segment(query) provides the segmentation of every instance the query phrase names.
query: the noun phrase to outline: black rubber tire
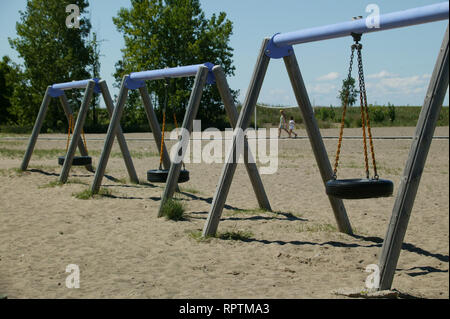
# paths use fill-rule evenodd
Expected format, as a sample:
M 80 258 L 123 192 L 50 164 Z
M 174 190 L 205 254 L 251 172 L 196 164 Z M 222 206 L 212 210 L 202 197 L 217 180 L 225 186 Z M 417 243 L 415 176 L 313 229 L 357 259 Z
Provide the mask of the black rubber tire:
M 82 166 L 91 165 L 92 163 L 92 158 L 89 156 L 74 156 L 72 163 L 72 166 Z M 65 156 L 59 156 L 58 159 L 58 164 L 62 166 L 63 165 L 65 160 Z
M 392 181 L 383 179 L 339 179 L 335 180 L 329 180 L 326 184 L 326 194 L 337 198 L 346 199 L 360 199 L 384 197 L 388 197 L 392 195 L 394 186 Z
M 168 175 L 169 171 L 164 169 L 162 170 L 156 169 L 158 170 L 151 170 L 147 171 L 147 179 L 149 182 L 156 183 L 165 183 L 167 180 Z M 178 183 L 183 183 L 189 181 L 190 178 L 188 170 L 181 170 L 180 173 L 178 180 Z

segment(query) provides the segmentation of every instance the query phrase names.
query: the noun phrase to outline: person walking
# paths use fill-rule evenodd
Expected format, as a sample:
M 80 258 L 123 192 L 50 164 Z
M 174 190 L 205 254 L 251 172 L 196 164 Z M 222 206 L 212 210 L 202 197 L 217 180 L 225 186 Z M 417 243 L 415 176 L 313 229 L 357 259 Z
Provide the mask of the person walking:
M 278 138 L 282 137 L 281 136 L 281 132 L 282 130 L 286 131 L 289 135 L 290 137 L 290 134 L 287 128 L 286 123 L 286 118 L 284 110 L 280 110 L 280 116 L 279 131 Z

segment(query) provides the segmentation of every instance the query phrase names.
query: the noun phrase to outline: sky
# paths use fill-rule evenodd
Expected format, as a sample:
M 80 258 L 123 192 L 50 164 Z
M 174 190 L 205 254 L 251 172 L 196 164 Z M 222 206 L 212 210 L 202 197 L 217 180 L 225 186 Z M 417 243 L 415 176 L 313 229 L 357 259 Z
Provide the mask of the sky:
M 201 6 L 208 18 L 214 13 L 225 12 L 228 19 L 233 22 L 233 34 L 230 40 L 230 46 L 234 48 L 233 62 L 236 68 L 235 75 L 228 78 L 230 88 L 241 91 L 237 100 L 243 102 L 251 78 L 258 53 L 263 39 L 279 32 L 287 32 L 347 21 L 356 16 L 366 17 L 371 13 L 366 11 L 367 4 L 377 4 L 381 14 L 442 2 L 441 0 L 398 0 L 394 1 L 316 0 L 244 0 L 201 0 Z M 379 105 L 393 104 L 397 106 L 408 105 L 422 105 L 447 24 L 449 20 L 367 34 L 362 37 L 365 79 L 369 103 Z M 337 97 L 342 81 L 346 77 L 352 40 L 351 36 L 293 46 L 313 106 L 340 105 Z M 106 80 L 113 94 L 117 94 L 118 89 L 113 86 L 114 65 L 122 56 L 121 50 L 124 46 L 123 35 L 117 31 L 112 19 L 121 7 L 130 8 L 130 0 L 91 0 L 89 9 L 91 17 L 92 31 L 97 32 L 98 38 L 104 40 L 101 44 L 101 78 Z M 294 106 L 296 103 L 282 59 L 271 59 L 258 102 L 271 105 Z M 19 18 L 19 10 L 26 10 L 26 0 L 0 0 L 0 56 L 8 55 L 16 62 L 22 62 L 16 52 L 9 46 L 8 39 L 16 37 L 15 25 Z M 448 91 L 443 104 L 449 106 L 449 96 Z

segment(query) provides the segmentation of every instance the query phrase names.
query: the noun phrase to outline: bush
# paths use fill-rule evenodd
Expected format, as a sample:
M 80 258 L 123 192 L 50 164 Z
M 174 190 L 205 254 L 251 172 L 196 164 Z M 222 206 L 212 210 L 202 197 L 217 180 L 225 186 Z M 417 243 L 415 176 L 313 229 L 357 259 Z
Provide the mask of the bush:
M 385 117 L 385 113 L 382 107 L 370 107 L 369 110 L 370 118 L 375 122 L 379 123 L 384 121 Z
M 395 110 L 395 106 L 390 104 L 389 102 L 388 105 L 388 113 L 390 121 L 393 122 L 395 121 L 395 115 L 396 117 Z
M 344 120 L 344 127 L 346 128 L 350 128 L 351 126 L 351 122 L 348 118 L 347 116 Z M 340 124 L 341 123 L 341 119 L 343 118 L 338 118 L 337 117 L 336 122 Z
M 333 109 L 331 108 L 318 108 L 316 112 L 316 117 L 317 117 L 323 121 L 327 121 L 328 119 L 333 120 L 335 116 L 335 113 Z

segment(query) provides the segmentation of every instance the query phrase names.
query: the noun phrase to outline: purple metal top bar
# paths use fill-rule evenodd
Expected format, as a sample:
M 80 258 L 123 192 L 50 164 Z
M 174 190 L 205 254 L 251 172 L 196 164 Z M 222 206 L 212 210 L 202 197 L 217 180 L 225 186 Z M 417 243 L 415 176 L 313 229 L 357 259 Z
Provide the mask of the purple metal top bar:
M 366 25 L 366 19 L 357 20 L 345 22 L 319 27 L 312 28 L 286 33 L 280 33 L 273 36 L 272 41 L 276 47 L 281 47 L 310 42 L 348 36 L 352 33 L 368 33 L 409 26 L 447 19 L 449 18 L 449 1 L 435 4 L 396 12 L 385 14 L 379 16 L 379 27 L 371 27 L 371 25 Z

